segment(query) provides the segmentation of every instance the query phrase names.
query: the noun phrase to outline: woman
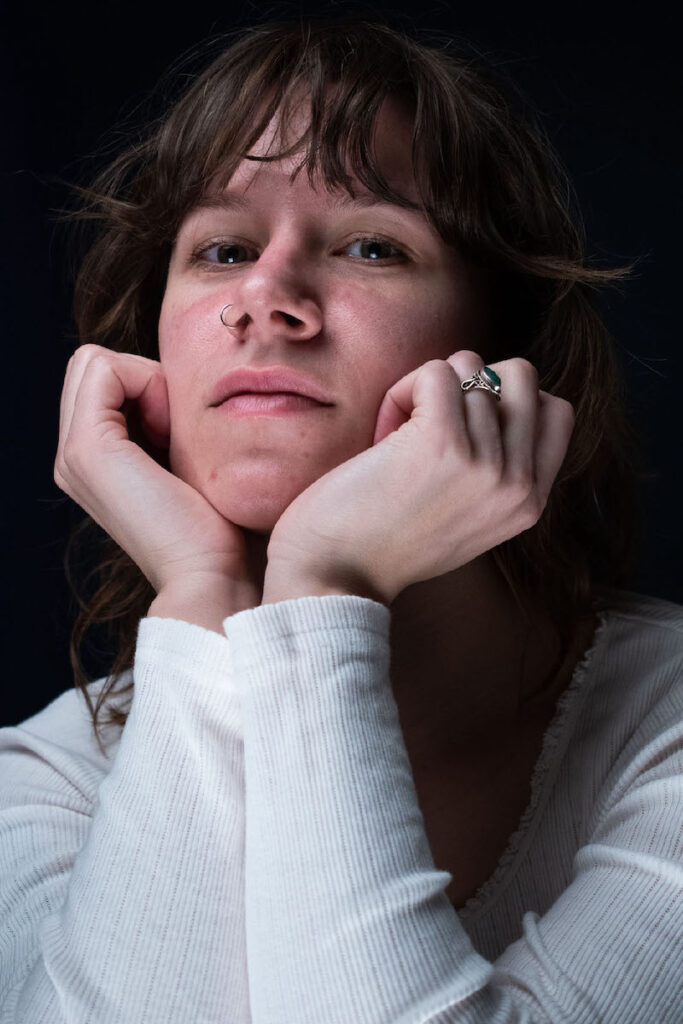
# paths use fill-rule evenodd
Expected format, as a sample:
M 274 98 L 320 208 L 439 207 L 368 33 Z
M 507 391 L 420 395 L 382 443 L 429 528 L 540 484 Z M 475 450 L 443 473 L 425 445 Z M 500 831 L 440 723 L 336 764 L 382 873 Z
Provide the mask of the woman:
M 97 181 L 84 212 L 104 222 L 80 274 L 75 305 L 82 343 L 70 361 L 63 388 L 55 479 L 111 537 L 103 585 L 76 628 L 109 617 L 119 622 L 120 654 L 110 676 L 67 693 L 16 729 L 3 730 L 3 1007 L 5 1020 L 342 1022 L 671 1021 L 680 1019 L 680 749 L 681 609 L 614 589 L 629 540 L 628 432 L 610 343 L 589 298 L 592 287 L 619 274 L 586 267 L 580 233 L 565 204 L 563 178 L 540 131 L 522 121 L 482 72 L 380 26 L 345 20 L 262 27 L 246 32 L 212 63 L 160 123 Z

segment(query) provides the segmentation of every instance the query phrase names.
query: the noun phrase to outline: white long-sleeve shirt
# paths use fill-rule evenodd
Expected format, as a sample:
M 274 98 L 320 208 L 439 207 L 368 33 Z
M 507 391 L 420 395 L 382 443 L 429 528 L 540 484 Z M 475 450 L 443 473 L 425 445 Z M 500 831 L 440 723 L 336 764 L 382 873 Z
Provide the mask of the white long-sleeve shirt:
M 444 895 L 452 876 L 434 866 L 389 679 L 389 608 L 358 596 L 306 597 L 243 611 L 224 620 L 225 636 L 176 620 L 148 617 L 139 622 L 132 703 L 126 726 L 105 729 L 106 756 L 98 748 L 83 695 L 71 689 L 21 725 L 0 730 L 0 1021 L 4 1024 L 488 1024 L 679 1024 L 683 1018 L 683 713 L 683 606 L 621 591 L 612 593 L 593 643 L 559 702 L 534 774 L 530 804 L 494 875 L 459 912 Z M 103 680 L 89 686 L 93 700 Z

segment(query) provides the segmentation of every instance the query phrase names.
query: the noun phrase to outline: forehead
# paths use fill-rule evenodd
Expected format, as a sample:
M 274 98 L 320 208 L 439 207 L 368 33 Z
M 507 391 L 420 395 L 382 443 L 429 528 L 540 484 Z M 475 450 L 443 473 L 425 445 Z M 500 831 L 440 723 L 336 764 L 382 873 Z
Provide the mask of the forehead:
M 305 156 L 306 143 L 300 144 L 310 124 L 310 99 L 304 95 L 284 115 L 282 110 L 276 111 L 263 132 L 236 169 L 228 185 L 240 184 L 248 187 L 249 182 L 255 179 L 261 169 L 276 170 L 278 176 L 288 175 L 306 179 L 306 173 L 297 173 Z M 383 101 L 374 122 L 370 146 L 375 166 L 390 188 L 411 202 L 420 205 L 420 200 L 411 158 L 412 122 L 394 99 L 388 98 Z M 374 195 L 347 166 L 347 174 L 353 195 L 370 202 Z M 323 176 L 318 166 L 316 188 L 324 188 Z M 277 156 L 295 146 L 294 153 L 284 157 Z M 267 162 L 249 159 L 271 157 Z

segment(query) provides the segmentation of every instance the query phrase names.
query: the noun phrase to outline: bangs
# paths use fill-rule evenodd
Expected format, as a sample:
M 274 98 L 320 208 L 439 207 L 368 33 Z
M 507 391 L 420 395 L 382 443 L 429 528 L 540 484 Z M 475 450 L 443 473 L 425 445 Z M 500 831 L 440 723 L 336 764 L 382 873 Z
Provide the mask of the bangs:
M 249 34 L 229 51 L 230 60 L 215 62 L 179 104 L 159 138 L 157 181 L 165 183 L 165 196 L 158 198 L 177 228 L 187 210 L 207 194 L 224 190 L 241 161 L 270 162 L 302 155 L 291 174 L 292 182 L 304 169 L 313 188 L 319 182 L 330 191 L 345 191 L 354 198 L 354 179 L 379 198 L 428 215 L 435 202 L 431 169 L 438 154 L 429 151 L 425 94 L 429 94 L 406 55 L 406 45 L 398 46 L 392 34 L 387 35 L 385 46 L 370 52 L 371 35 L 364 36 L 356 21 L 353 33 L 315 35 L 315 25 L 285 26 L 279 31 Z M 379 169 L 373 146 L 376 121 L 385 101 L 391 99 L 412 125 L 411 156 L 419 203 L 393 190 Z M 275 118 L 277 129 L 266 155 L 253 157 L 250 152 Z M 306 116 L 304 133 L 296 137 L 292 125 L 301 123 L 302 110 Z M 439 137 L 432 133 L 432 148 Z
M 354 198 L 354 183 L 358 182 L 376 196 L 409 209 L 424 209 L 424 204 L 415 202 L 392 188 L 381 173 L 373 148 L 376 119 L 388 94 L 379 95 L 367 104 L 362 104 L 362 114 L 355 115 L 345 95 L 337 88 L 324 93 L 319 105 L 304 84 L 295 83 L 287 94 L 278 96 L 266 105 L 253 130 L 235 155 L 233 150 L 225 152 L 214 171 L 207 166 L 210 188 L 225 189 L 238 162 L 244 159 L 258 163 L 270 163 L 300 155 L 301 159 L 290 174 L 291 183 L 304 171 L 312 188 L 321 183 L 329 192 L 344 191 Z M 248 152 L 267 130 L 274 118 L 278 130 L 266 155 L 254 156 Z M 296 138 L 293 129 L 293 124 L 300 124 L 302 110 L 307 117 L 307 128 Z

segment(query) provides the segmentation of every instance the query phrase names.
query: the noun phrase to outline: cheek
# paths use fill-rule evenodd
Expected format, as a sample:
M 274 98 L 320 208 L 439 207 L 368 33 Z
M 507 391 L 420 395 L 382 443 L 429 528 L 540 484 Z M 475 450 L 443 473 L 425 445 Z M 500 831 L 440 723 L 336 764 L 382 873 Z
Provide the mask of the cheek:
M 456 282 L 446 279 L 437 282 L 423 309 L 423 318 L 418 330 L 425 361 L 434 358 L 445 359 L 455 351 L 469 346 L 471 332 L 470 323 L 471 303 L 469 291 L 464 282 Z
M 409 290 L 381 289 L 374 285 L 367 293 L 360 289 L 347 291 L 336 303 L 331 321 L 331 330 L 343 354 L 341 365 L 350 375 L 349 388 L 366 408 L 373 403 L 378 406 L 390 386 L 420 363 L 430 335 L 431 305 Z
M 171 364 L 179 362 L 190 363 L 194 360 L 205 358 L 208 353 L 219 349 L 226 340 L 224 336 L 227 330 L 220 321 L 221 299 L 209 291 L 197 294 L 179 289 L 167 288 L 161 307 L 159 322 L 159 350 L 161 362 Z
M 219 322 L 220 306 L 215 296 L 205 294 L 195 298 L 167 291 L 161 307 L 158 330 L 159 358 L 166 377 L 172 422 L 181 423 L 185 414 L 192 415 L 190 396 L 202 395 L 206 385 L 206 363 L 220 363 L 221 351 L 227 342 L 220 331 L 226 332 L 226 328 Z
M 465 347 L 466 333 L 463 329 L 456 310 L 422 302 L 409 308 L 401 307 L 386 313 L 381 322 L 381 326 L 377 328 L 358 377 L 358 386 L 366 392 L 371 386 L 376 392 L 380 403 L 388 388 L 426 362 L 432 359 L 445 359 L 459 348 Z
M 378 342 L 378 369 L 390 370 L 391 379 L 388 386 L 430 359 L 445 359 L 459 349 L 471 347 L 472 330 L 473 292 L 464 272 L 458 276 L 450 270 L 438 270 L 420 278 L 412 290 L 406 290 L 392 302 L 385 299 L 376 310 L 374 332 Z

